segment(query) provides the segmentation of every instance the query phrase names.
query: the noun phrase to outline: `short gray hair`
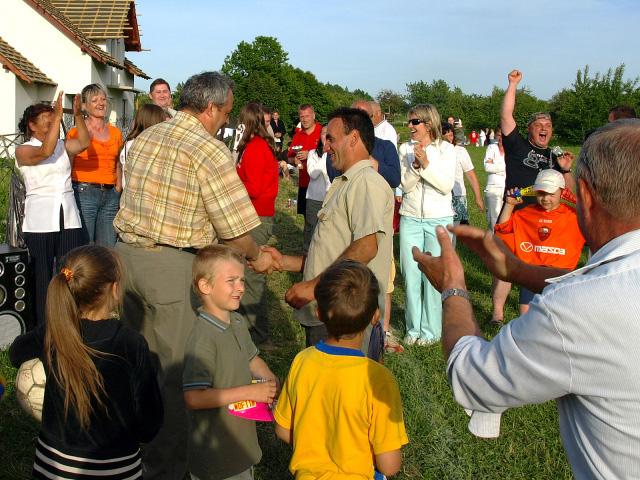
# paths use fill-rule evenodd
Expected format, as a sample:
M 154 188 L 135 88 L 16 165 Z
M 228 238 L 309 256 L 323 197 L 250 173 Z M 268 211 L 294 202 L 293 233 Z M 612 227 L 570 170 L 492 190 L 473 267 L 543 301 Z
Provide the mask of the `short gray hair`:
M 219 72 L 205 72 L 191 76 L 185 83 L 180 96 L 180 108 L 187 108 L 198 113 L 203 112 L 208 106 L 211 103 L 219 107 L 225 104 L 229 91 L 234 89 L 234 82 L 227 76 Z
M 576 180 L 582 179 L 590 185 L 603 208 L 619 221 L 627 221 L 637 219 L 640 215 L 640 119 L 626 119 L 607 124 L 597 130 L 586 139 L 579 156 L 576 167 Z

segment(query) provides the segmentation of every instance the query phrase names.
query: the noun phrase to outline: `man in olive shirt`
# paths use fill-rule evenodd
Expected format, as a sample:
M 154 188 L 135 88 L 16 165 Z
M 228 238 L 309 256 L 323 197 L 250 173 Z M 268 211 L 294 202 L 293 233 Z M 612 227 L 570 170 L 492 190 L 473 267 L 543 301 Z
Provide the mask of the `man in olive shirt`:
M 370 117 L 362 109 L 340 108 L 330 115 L 327 129 L 326 146 L 333 157 L 333 166 L 344 173 L 334 180 L 318 214 L 318 220 L 307 257 L 283 255 L 273 248 L 265 248 L 273 257 L 280 270 L 289 271 L 303 271 L 303 281 L 294 284 L 286 293 L 285 300 L 297 310 L 295 315 L 305 329 L 307 346 L 313 345 L 327 336 L 326 327 L 317 317 L 314 289 L 320 274 L 337 259 L 352 259 L 367 265 L 375 274 L 380 286 L 379 305 L 384 312 L 384 296 L 387 286 L 391 261 L 391 254 L 393 206 L 393 194 L 384 178 L 373 168 L 370 157 L 374 142 L 374 129 Z M 368 337 L 362 349 L 368 351 Z

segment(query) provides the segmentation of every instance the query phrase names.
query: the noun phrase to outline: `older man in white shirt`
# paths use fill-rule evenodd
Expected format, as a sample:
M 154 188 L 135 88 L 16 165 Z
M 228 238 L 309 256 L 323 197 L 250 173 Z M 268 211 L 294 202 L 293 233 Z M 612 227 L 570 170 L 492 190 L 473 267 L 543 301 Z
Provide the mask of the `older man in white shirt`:
M 397 150 L 398 136 L 394 127 L 387 121 L 382 113 L 379 103 L 371 100 L 370 105 L 372 113 L 372 119 L 374 126 L 374 132 L 375 136 L 382 139 L 391 141 Z
M 517 259 L 490 233 L 466 225 L 452 229 L 458 238 L 476 251 L 496 276 L 542 293 L 531 302 L 529 312 L 506 325 L 490 343 L 482 338 L 467 294 L 463 268 L 443 228 L 438 233 L 443 255 L 436 258 L 415 250 L 414 256 L 430 279 L 442 291 L 443 311 L 443 348 L 448 360 L 447 372 L 456 400 L 466 408 L 477 411 L 499 413 L 510 407 L 556 399 L 559 413 L 560 430 L 567 455 L 576 478 L 640 478 L 640 349 L 638 342 L 640 335 L 640 199 L 640 120 L 621 120 L 600 128 L 585 142 L 578 160 L 576 173 L 578 222 L 593 255 L 584 267 L 569 273 L 550 268 L 527 265 Z

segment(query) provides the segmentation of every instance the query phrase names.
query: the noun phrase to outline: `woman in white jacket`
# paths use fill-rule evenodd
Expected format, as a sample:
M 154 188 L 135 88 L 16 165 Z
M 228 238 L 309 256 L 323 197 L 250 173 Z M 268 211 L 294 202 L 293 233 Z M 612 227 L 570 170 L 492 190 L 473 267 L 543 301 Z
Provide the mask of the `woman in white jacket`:
M 454 146 L 442 139 L 440 117 L 435 107 L 427 104 L 413 106 L 408 115 L 408 123 L 411 134 L 411 140 L 401 145 L 399 149 L 401 172 L 401 188 L 403 196 L 400 212 L 400 263 L 406 286 L 406 301 L 405 316 L 407 332 L 404 343 L 425 345 L 439 340 L 441 336 L 441 302 L 440 295 L 432 286 L 420 271 L 412 256 L 411 250 L 414 245 L 422 251 L 428 251 L 436 256 L 440 254 L 440 248 L 435 233 L 436 227 L 440 225 L 445 226 L 453 222 L 452 193 L 455 178 L 456 156 Z

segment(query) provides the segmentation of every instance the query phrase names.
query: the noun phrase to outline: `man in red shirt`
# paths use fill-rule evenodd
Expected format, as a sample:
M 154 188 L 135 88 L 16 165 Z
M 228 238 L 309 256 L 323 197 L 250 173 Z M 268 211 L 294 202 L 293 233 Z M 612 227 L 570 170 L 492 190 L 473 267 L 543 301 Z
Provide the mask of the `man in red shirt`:
M 297 208 L 297 213 L 304 215 L 306 210 L 306 191 L 310 180 L 306 166 L 309 151 L 316 149 L 319 141 L 322 128 L 321 124 L 316 122 L 314 108 L 309 104 L 301 104 L 298 110 L 301 127 L 296 130 L 287 154 L 290 163 L 297 166 L 299 174 Z

